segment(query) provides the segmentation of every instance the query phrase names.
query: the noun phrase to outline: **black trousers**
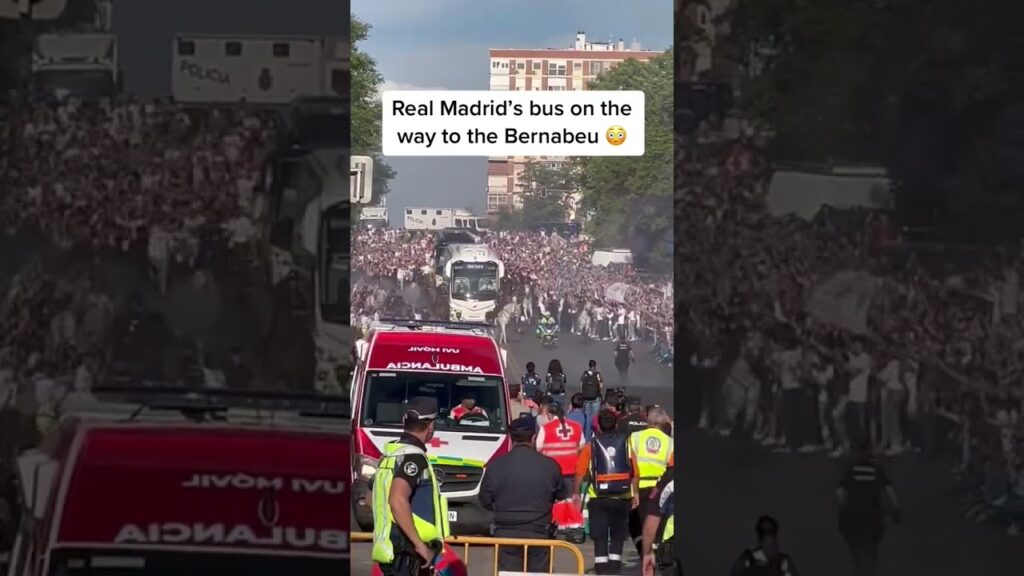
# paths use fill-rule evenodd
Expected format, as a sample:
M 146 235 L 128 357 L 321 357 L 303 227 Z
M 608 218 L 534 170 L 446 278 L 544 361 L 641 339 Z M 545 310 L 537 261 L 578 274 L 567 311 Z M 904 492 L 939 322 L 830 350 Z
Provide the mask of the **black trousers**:
M 643 558 L 642 541 L 642 534 L 644 522 L 650 505 L 650 495 L 654 487 L 640 489 L 639 497 L 640 503 L 636 509 L 632 509 L 629 514 L 629 521 L 628 525 L 629 535 L 641 559 Z
M 498 562 L 500 571 L 507 571 L 521 573 L 524 569 L 524 548 L 520 546 L 500 546 Z M 530 546 L 525 552 L 526 572 L 535 573 L 548 573 L 550 561 L 550 548 Z M 514 538 L 547 540 L 548 536 L 547 532 L 496 527 L 494 534 L 496 538 Z
M 419 576 L 424 562 L 419 556 L 403 554 L 396 554 L 394 562 L 390 564 L 378 564 L 383 576 Z
M 594 542 L 595 574 L 601 574 L 612 575 L 620 573 L 622 566 L 622 555 L 625 541 L 628 534 L 629 517 L 631 506 L 631 501 L 627 499 L 613 498 L 591 498 L 588 503 L 590 535 Z
M 843 530 L 842 534 L 851 555 L 855 576 L 875 576 L 878 572 L 878 562 L 880 542 L 883 534 L 882 530 L 856 528 Z
M 619 375 L 619 384 L 622 386 L 628 386 L 628 377 L 629 365 L 627 362 L 626 364 L 616 365 Z

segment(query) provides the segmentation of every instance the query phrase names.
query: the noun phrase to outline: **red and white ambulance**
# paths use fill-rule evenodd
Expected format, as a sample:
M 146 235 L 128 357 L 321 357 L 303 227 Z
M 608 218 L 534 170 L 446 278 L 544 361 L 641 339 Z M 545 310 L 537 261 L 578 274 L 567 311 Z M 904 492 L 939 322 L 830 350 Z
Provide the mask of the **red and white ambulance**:
M 141 576 L 183 574 L 194 576 L 234 574 L 258 575 L 346 573 L 349 561 L 350 424 L 346 399 L 343 418 L 336 412 L 302 408 L 268 408 L 266 404 L 224 408 L 224 402 L 179 400 L 159 408 L 150 403 L 98 401 L 65 417 L 42 448 L 25 453 L 18 462 L 22 492 L 21 526 L 12 552 L 9 576 Z
M 436 397 L 440 409 L 433 440 L 428 446 L 428 453 L 449 504 L 449 521 L 454 534 L 488 534 L 491 517 L 478 503 L 479 488 L 488 462 L 510 450 L 510 440 L 507 430 L 510 414 L 509 389 L 505 374 L 505 353 L 494 340 L 492 327 L 482 324 L 403 320 L 385 320 L 372 323 L 366 336 L 356 344 L 357 364 L 353 374 L 352 396 L 353 418 L 353 511 L 357 524 L 365 531 L 372 529 L 372 483 L 384 445 L 400 437 L 406 401 L 415 396 Z

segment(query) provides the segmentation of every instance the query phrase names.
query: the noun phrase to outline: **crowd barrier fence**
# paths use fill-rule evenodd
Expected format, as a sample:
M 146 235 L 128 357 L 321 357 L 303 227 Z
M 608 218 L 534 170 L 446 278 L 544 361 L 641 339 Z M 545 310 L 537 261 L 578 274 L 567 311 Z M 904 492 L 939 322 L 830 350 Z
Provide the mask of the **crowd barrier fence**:
M 470 547 L 491 547 L 494 553 L 493 564 L 493 575 L 498 576 L 499 572 L 498 560 L 499 556 L 499 546 L 511 546 L 522 547 L 524 554 L 524 563 L 523 570 L 526 571 L 526 551 L 530 548 L 548 548 L 550 552 L 548 574 L 555 574 L 554 570 L 556 550 L 560 549 L 565 551 L 575 559 L 577 567 L 575 574 L 582 576 L 585 572 L 585 560 L 583 554 L 578 547 L 568 542 L 557 540 L 505 538 L 466 536 L 455 536 L 445 539 L 446 543 L 453 547 L 462 547 L 463 551 L 462 557 L 468 571 L 470 567 Z M 351 542 L 371 542 L 373 537 L 372 533 L 362 532 L 351 533 Z

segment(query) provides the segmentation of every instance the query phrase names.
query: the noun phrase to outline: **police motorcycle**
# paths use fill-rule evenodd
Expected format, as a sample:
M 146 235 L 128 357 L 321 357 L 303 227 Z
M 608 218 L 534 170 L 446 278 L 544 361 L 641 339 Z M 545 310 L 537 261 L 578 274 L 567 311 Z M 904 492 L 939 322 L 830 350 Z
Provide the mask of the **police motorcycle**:
M 536 329 L 536 334 L 541 343 L 544 348 L 552 348 L 557 344 L 558 338 L 558 326 L 550 316 L 547 315 L 542 318 Z

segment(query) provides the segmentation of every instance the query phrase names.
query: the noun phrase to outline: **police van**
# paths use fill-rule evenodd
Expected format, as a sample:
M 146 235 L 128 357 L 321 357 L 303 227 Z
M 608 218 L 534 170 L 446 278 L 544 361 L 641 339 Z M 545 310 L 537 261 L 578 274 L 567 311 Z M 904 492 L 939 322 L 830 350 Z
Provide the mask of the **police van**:
M 217 396 L 180 390 L 146 391 L 143 401 L 136 392 L 97 390 L 72 413 L 64 416 L 40 448 L 28 451 L 18 461 L 20 496 L 20 526 L 10 559 L 9 576 L 89 575 L 238 574 L 273 576 L 280 573 L 337 574 L 339 564 L 348 565 L 350 549 L 348 400 L 247 393 L 243 396 L 217 390 Z
M 384 446 L 400 437 L 406 402 L 417 395 L 435 397 L 440 408 L 434 436 L 426 448 L 438 478 L 441 492 L 449 499 L 449 521 L 453 534 L 475 535 L 488 534 L 491 517 L 479 504 L 478 495 L 487 464 L 512 448 L 507 428 L 510 417 L 510 400 L 505 371 L 505 353 L 497 344 L 490 326 L 482 324 L 400 320 L 383 320 L 371 324 L 365 337 L 356 343 L 357 361 L 353 376 L 351 403 L 353 407 L 352 457 L 353 469 L 352 507 L 356 521 L 362 530 L 369 531 L 373 526 L 372 484 Z

